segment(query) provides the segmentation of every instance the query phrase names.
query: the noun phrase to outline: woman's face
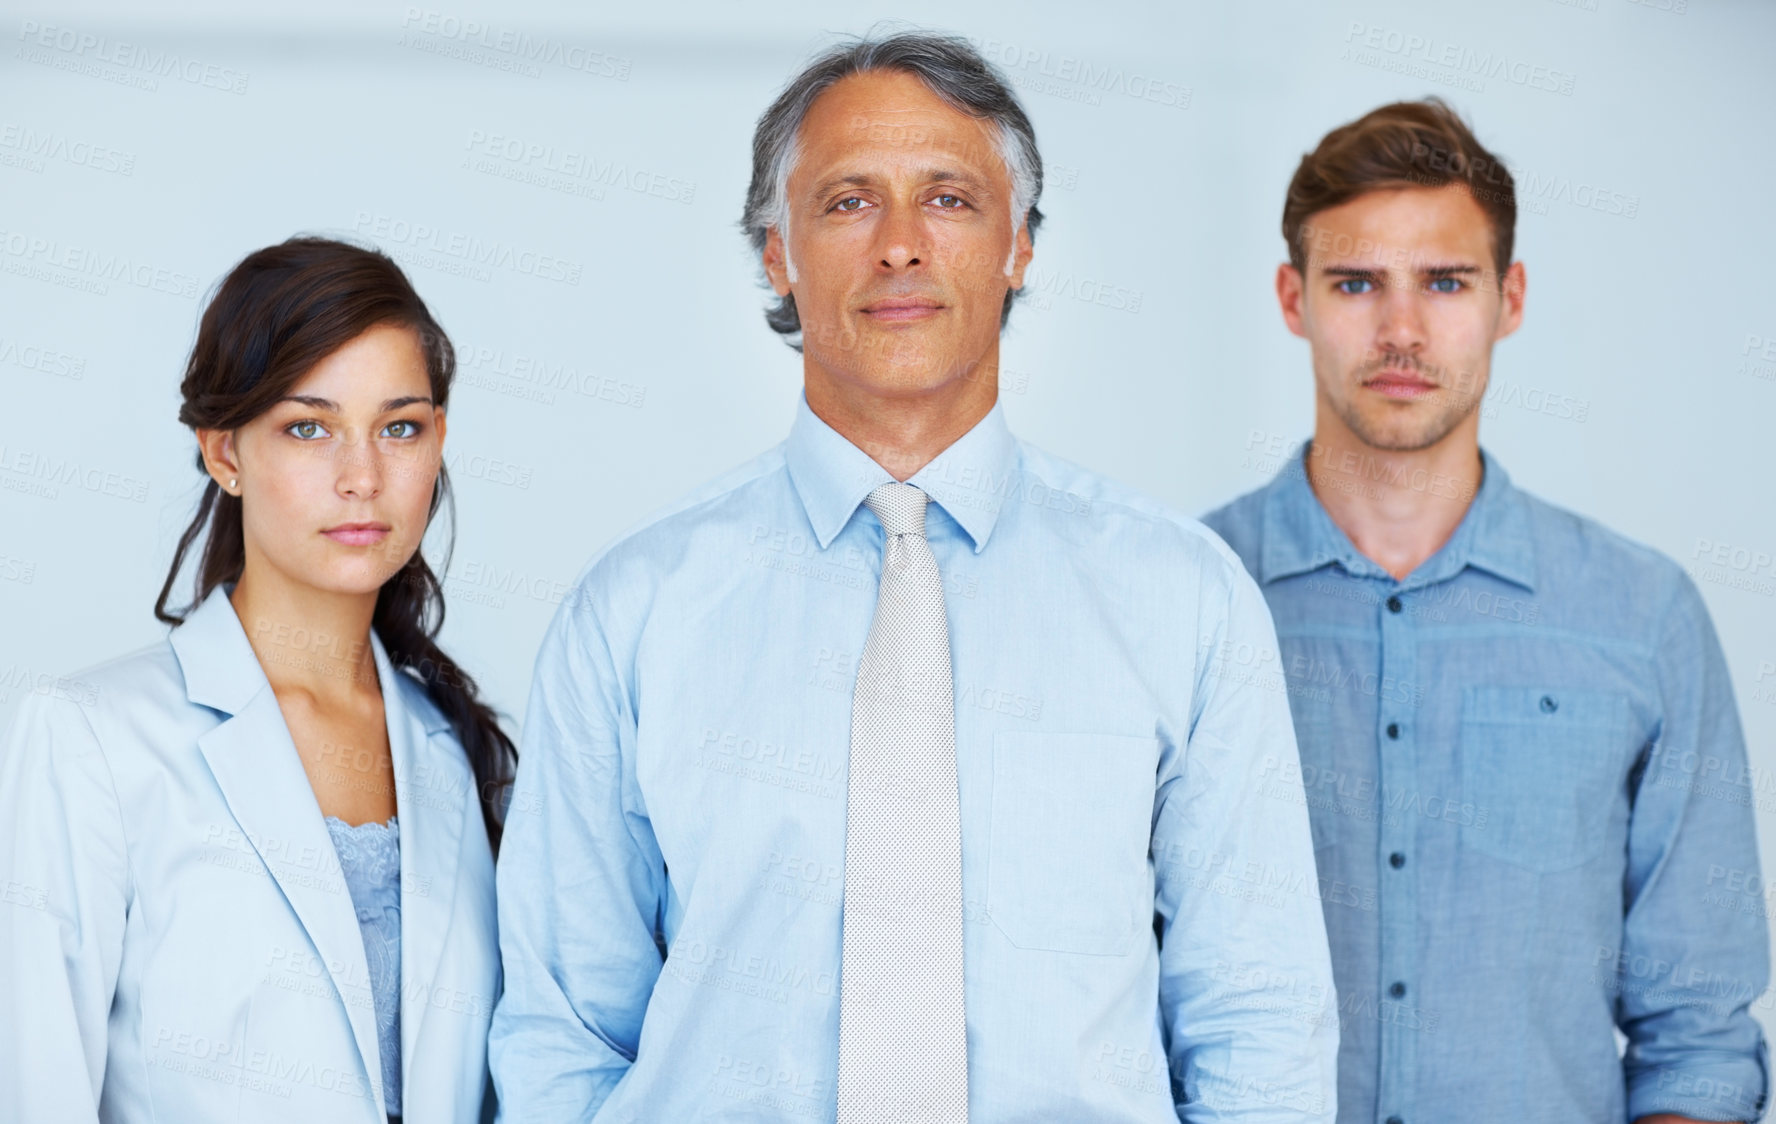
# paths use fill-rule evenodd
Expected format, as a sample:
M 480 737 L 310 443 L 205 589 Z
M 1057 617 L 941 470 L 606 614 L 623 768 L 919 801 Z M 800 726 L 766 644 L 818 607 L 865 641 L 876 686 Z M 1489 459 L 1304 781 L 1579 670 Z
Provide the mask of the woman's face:
M 241 496 L 246 567 L 256 583 L 274 575 L 298 585 L 336 593 L 373 593 L 404 566 L 421 543 L 441 462 L 446 416 L 434 403 L 417 332 L 403 326 L 378 326 L 364 332 L 315 365 L 268 411 L 235 431 L 199 431 L 209 469 L 221 486 Z

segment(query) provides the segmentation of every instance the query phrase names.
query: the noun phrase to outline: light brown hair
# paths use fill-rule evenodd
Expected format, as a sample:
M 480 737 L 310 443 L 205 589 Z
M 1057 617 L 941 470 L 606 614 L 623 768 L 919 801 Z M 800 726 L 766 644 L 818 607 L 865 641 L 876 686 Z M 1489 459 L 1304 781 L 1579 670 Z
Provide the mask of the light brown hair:
M 1281 226 L 1294 268 L 1305 271 L 1307 257 L 1304 234 L 1309 217 L 1374 190 L 1464 185 L 1487 216 L 1493 237 L 1494 268 L 1501 275 L 1511 263 L 1516 207 L 1513 177 L 1502 161 L 1479 143 L 1471 130 L 1447 104 L 1435 97 L 1387 104 L 1327 133 L 1314 150 L 1303 156 L 1288 187 Z

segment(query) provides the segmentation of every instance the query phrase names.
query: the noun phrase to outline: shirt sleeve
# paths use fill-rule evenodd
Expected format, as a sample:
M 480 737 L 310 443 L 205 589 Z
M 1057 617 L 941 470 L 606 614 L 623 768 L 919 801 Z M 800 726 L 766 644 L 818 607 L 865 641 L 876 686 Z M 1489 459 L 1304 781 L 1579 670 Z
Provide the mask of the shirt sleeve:
M 107 1057 L 108 1018 L 120 970 L 130 892 L 127 849 L 111 772 L 80 703 L 35 693 L 24 700 L 0 754 L 0 996 L 0 1118 L 12 1120 L 96 1121 Z
M 636 717 L 582 582 L 557 614 L 539 654 L 521 741 L 520 761 L 498 864 L 497 882 L 504 991 L 494 1010 L 488 1047 L 502 1121 L 590 1120 L 627 1072 L 637 1052 L 644 1012 L 663 962 L 655 936 L 665 884 L 664 865 L 633 776 Z
M 1662 712 L 1653 747 L 1634 790 L 1629 835 L 1623 940 L 1616 962 L 1619 1025 L 1629 1040 L 1624 1060 L 1630 1121 L 1651 1113 L 1675 1113 L 1706 1121 L 1743 1121 L 1759 1119 L 1767 1098 L 1767 1048 L 1749 1007 L 1768 987 L 1768 940 L 1765 898 L 1754 831 L 1754 786 L 1723 652 L 1700 595 L 1688 577 L 1683 575 L 1658 642 L 1657 661 Z
M 1200 626 L 1198 676 L 1187 743 L 1162 752 L 1153 838 L 1156 904 L 1160 927 L 1160 1003 L 1177 1113 L 1184 1122 L 1332 1120 L 1336 1112 L 1337 1006 L 1296 746 L 1272 619 L 1254 582 L 1236 566 L 1221 620 L 1207 619 Z

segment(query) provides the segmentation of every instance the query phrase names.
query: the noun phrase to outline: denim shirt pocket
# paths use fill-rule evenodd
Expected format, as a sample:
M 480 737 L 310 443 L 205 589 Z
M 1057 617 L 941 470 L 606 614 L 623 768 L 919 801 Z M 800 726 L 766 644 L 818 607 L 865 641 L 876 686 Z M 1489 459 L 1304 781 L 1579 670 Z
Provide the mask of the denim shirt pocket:
M 1149 853 L 1158 755 L 1157 738 L 1097 733 L 1019 733 L 996 733 L 993 745 L 993 778 L 986 910 L 996 927 L 1018 948 L 1099 955 L 1124 955 L 1136 933 L 1150 932 L 1153 903 Z
M 1470 850 L 1545 874 L 1584 865 L 1603 852 L 1615 805 L 1626 802 L 1626 771 L 1638 747 L 1628 697 L 1614 692 L 1564 688 L 1473 686 L 1464 689 L 1459 737 L 1464 800 L 1474 806 L 1474 816 L 1460 828 L 1463 843 Z

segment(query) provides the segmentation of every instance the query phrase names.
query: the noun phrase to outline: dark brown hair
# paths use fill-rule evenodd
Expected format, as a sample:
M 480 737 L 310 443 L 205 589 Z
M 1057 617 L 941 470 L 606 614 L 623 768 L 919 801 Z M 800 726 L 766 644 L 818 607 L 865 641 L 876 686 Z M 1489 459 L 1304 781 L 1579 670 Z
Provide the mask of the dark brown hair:
M 1493 236 L 1494 267 L 1500 275 L 1511 263 L 1516 207 L 1513 177 L 1502 161 L 1483 146 L 1456 113 L 1439 98 L 1387 104 L 1329 132 L 1312 152 L 1304 155 L 1288 187 L 1281 225 L 1292 263 L 1299 271 L 1306 269 L 1305 235 L 1308 217 L 1374 190 L 1463 185 L 1487 215 Z
M 181 388 L 180 422 L 194 429 L 233 430 L 264 413 L 316 364 L 369 329 L 387 324 L 413 329 L 422 346 L 434 404 L 444 408 L 456 369 L 452 344 L 398 266 L 381 252 L 327 239 L 300 237 L 249 254 L 225 277 L 204 311 Z M 472 680 L 435 642 L 446 611 L 440 582 L 417 548 L 403 568 L 380 588 L 372 623 L 394 667 L 415 671 L 461 741 L 474 774 L 488 837 L 497 851 L 504 795 L 515 772 L 516 749 Z M 182 535 L 154 611 L 160 620 L 176 626 L 218 586 L 237 581 L 243 572 L 242 501 L 208 478 L 195 517 Z M 192 545 L 207 528 L 192 604 L 179 614 L 169 611 L 166 603 Z M 447 473 L 441 464 L 427 522 L 447 503 L 454 507 Z M 204 472 L 201 450 L 196 465 Z

